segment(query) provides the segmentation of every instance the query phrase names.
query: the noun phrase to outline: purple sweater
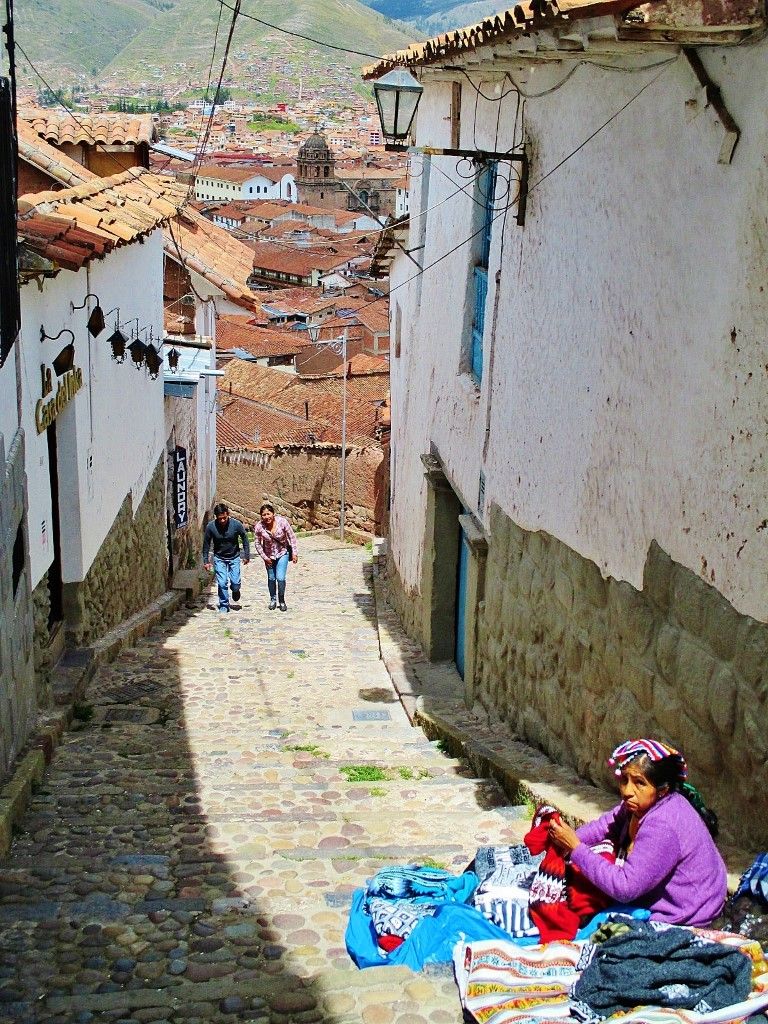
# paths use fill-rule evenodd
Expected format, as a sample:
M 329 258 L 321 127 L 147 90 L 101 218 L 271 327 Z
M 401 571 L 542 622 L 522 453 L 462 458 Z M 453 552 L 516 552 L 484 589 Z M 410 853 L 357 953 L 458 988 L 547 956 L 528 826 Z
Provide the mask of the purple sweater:
M 590 846 L 606 839 L 613 840 L 615 848 L 624 845 L 631 813 L 621 804 L 576 831 L 582 843 L 571 853 L 571 860 L 593 884 L 615 901 L 648 908 L 653 919 L 679 925 L 706 926 L 719 914 L 726 897 L 727 886 L 725 865 L 701 817 L 685 797 L 678 793 L 670 793 L 650 808 L 641 820 L 632 849 L 623 865 L 613 865 L 591 850 Z

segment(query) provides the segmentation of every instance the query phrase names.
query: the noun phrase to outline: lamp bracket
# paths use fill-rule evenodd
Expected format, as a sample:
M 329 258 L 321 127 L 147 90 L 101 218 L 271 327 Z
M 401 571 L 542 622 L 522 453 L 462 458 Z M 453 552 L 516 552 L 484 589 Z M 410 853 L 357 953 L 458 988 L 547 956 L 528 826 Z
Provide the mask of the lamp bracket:
M 53 336 L 46 334 L 43 324 L 40 329 L 40 340 L 42 344 L 46 340 L 56 341 L 64 334 L 68 334 L 71 339 L 71 343 L 74 343 L 75 339 L 74 333 L 68 329 L 62 329 L 57 335 Z
M 99 306 L 100 304 L 100 299 L 96 293 L 87 293 L 84 299 L 82 304 L 76 305 L 72 302 L 70 302 L 70 308 L 71 312 L 81 309 L 85 308 L 89 298 L 95 298 Z

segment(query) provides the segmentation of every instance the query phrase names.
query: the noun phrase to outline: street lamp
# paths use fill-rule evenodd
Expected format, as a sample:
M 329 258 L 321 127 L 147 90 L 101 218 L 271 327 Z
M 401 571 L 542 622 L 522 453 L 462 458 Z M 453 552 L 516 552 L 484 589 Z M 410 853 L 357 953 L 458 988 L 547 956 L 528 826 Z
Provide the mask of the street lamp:
M 313 345 L 320 347 L 328 347 L 342 358 L 342 415 L 341 438 L 340 491 L 340 508 L 339 539 L 345 541 L 345 484 L 346 450 L 347 394 L 347 354 L 348 328 L 345 327 L 341 337 L 320 342 L 320 324 L 309 324 L 307 328 L 310 339 Z
M 409 135 L 423 89 L 423 87 L 411 73 L 403 69 L 397 69 L 388 73 L 373 83 L 373 88 L 383 135 L 390 144 L 400 144 L 399 148 L 406 148 L 402 145 Z

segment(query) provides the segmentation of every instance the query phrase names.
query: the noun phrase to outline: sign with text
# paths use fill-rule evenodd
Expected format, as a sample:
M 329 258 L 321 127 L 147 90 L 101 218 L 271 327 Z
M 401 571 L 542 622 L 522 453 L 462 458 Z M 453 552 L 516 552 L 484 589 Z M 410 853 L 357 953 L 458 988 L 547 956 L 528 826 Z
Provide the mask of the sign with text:
M 173 453 L 173 485 L 175 528 L 179 529 L 188 525 L 188 497 L 187 474 L 187 449 L 177 446 Z

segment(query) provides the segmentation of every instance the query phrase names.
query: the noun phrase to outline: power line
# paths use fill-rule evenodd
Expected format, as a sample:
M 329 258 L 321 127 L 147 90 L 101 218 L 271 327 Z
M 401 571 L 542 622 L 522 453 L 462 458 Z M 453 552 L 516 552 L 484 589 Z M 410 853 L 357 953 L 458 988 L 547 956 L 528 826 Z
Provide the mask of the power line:
M 237 20 L 240 13 L 241 0 L 235 0 L 235 8 L 230 8 L 233 12 L 226 43 L 219 76 L 205 132 L 198 150 L 197 160 L 193 167 L 193 174 L 195 169 L 199 170 L 210 136 L 216 109 L 216 105 L 220 92 L 225 72 Z M 194 188 L 195 182 L 194 177 L 190 184 L 190 195 Z M 214 62 L 212 57 L 211 67 Z
M 329 49 L 377 60 L 382 59 L 380 55 L 336 45 L 326 41 L 320 40 L 298 32 L 286 29 L 246 12 L 240 12 L 241 16 L 288 36 L 301 39 Z M 220 5 L 230 10 L 235 10 L 224 0 L 217 0 Z

